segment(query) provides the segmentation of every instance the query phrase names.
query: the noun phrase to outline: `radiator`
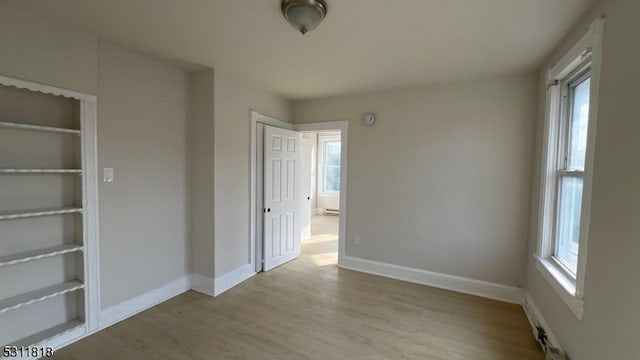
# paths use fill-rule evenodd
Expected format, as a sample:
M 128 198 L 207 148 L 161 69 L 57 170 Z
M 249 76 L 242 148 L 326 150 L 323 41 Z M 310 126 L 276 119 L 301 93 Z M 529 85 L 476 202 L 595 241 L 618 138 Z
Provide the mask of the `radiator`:
M 545 360 L 568 360 L 568 357 L 560 350 L 559 349 L 550 347 L 551 348 L 547 348 Z
M 551 345 L 547 337 L 546 332 L 544 328 L 540 326 L 536 326 L 534 332 L 538 342 L 541 347 L 545 353 L 545 360 L 569 360 L 568 356 L 560 349 L 552 346 Z

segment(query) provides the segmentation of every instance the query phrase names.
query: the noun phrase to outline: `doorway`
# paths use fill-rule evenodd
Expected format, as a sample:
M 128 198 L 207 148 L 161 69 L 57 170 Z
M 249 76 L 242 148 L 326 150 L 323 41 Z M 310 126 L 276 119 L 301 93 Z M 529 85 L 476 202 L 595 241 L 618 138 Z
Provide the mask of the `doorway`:
M 348 122 L 344 121 L 328 122 L 308 124 L 290 124 L 251 111 L 251 240 L 250 259 L 256 272 L 266 271 L 294 259 L 299 256 L 303 239 L 307 240 L 312 239 L 314 235 L 321 235 L 325 238 L 333 236 L 333 244 L 325 244 L 324 248 L 337 247 L 337 263 L 341 263 L 344 256 L 346 225 L 346 157 Z M 289 220 L 283 222 L 279 219 L 274 220 L 273 207 L 268 206 L 273 199 L 274 159 L 278 163 L 278 155 L 274 158 L 272 145 L 280 143 L 272 137 L 276 132 L 285 137 L 293 134 L 297 134 L 299 162 L 295 164 L 295 192 L 297 209 L 289 208 L 286 213 Z M 283 257 L 284 261 L 268 263 L 279 243 L 291 251 Z M 292 238 L 287 235 L 278 240 L 284 226 L 291 230 L 290 224 L 296 224 L 293 228 L 294 243 L 287 242 Z M 291 181 L 291 172 L 284 171 L 280 179 L 286 178 Z M 308 148 L 308 142 L 315 137 L 316 144 L 314 148 Z M 309 161 L 303 163 L 303 150 L 308 155 Z M 282 184 L 276 178 L 277 188 L 281 188 Z M 276 174 L 283 168 L 276 165 Z M 265 138 L 269 128 L 270 139 Z M 317 259 L 326 264 L 327 259 Z M 269 171 L 268 179 L 264 175 Z M 271 196 L 267 201 L 265 195 Z M 274 228 L 277 235 L 274 239 Z M 326 252 L 325 257 L 331 256 Z
M 302 235 L 303 251 L 305 242 L 312 240 L 325 242 L 335 241 L 335 262 L 337 262 L 337 248 L 340 206 L 340 193 L 341 133 L 338 129 L 329 131 L 318 131 L 302 132 L 301 145 L 301 153 L 302 157 L 301 166 L 301 188 L 306 199 L 301 212 L 302 226 Z

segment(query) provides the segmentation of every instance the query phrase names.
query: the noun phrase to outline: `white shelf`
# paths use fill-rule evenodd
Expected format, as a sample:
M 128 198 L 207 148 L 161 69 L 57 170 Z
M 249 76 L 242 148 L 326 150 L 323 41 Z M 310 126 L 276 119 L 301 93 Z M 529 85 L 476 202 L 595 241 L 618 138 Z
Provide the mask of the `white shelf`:
M 82 208 L 68 207 L 66 208 L 47 209 L 31 210 L 22 211 L 4 212 L 0 212 L 0 220 L 8 220 L 25 218 L 56 215 L 68 214 L 82 212 Z
M 83 170 L 79 169 L 0 169 L 0 174 L 81 174 Z
M 65 254 L 83 250 L 83 246 L 75 244 L 68 244 L 64 245 L 19 253 L 14 255 L 0 256 L 0 267 L 18 264 L 42 259 L 55 256 L 63 255 Z
M 6 299 L 0 300 L 0 314 L 12 310 L 16 309 L 42 301 L 58 296 L 84 288 L 84 284 L 78 281 L 71 281 L 55 285 L 29 292 L 17 295 Z
M 49 341 L 59 336 L 62 336 L 76 330 L 80 329 L 84 327 L 84 322 L 79 319 L 75 319 L 68 322 L 53 327 L 16 341 L 11 343 L 12 346 L 22 347 L 21 346 L 27 347 L 35 345 L 46 346 Z M 0 358 L 2 358 L 1 353 Z
M 61 128 L 44 126 L 24 124 L 19 123 L 5 122 L 0 121 L 0 127 L 19 129 L 28 130 L 42 131 L 46 132 L 63 133 L 81 135 L 81 131 L 76 129 Z

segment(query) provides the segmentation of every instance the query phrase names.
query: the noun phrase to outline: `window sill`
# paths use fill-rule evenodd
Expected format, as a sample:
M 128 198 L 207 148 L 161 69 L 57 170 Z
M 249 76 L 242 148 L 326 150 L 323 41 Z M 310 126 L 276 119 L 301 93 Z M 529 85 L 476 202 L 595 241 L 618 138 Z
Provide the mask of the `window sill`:
M 318 195 L 316 196 L 321 197 L 327 197 L 338 198 L 340 197 L 340 193 L 339 192 L 331 193 L 320 193 L 320 192 L 316 194 Z
M 536 267 L 541 274 L 547 281 L 578 319 L 581 320 L 583 315 L 584 299 L 581 299 L 576 296 L 576 291 L 575 280 L 566 275 L 553 260 L 535 256 Z

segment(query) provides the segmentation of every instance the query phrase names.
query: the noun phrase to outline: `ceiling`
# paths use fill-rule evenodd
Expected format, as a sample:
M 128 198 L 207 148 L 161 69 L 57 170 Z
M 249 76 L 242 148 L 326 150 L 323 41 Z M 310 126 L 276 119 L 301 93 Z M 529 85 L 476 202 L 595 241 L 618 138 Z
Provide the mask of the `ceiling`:
M 586 0 L 328 0 L 328 15 L 317 29 L 303 36 L 293 29 L 281 15 L 278 0 L 10 0 L 17 6 L 55 18 L 59 21 L 96 34 L 102 38 L 147 53 L 213 67 L 257 86 L 291 99 L 321 97 L 433 83 L 448 82 L 535 69 L 557 43 L 575 24 L 594 1 Z

